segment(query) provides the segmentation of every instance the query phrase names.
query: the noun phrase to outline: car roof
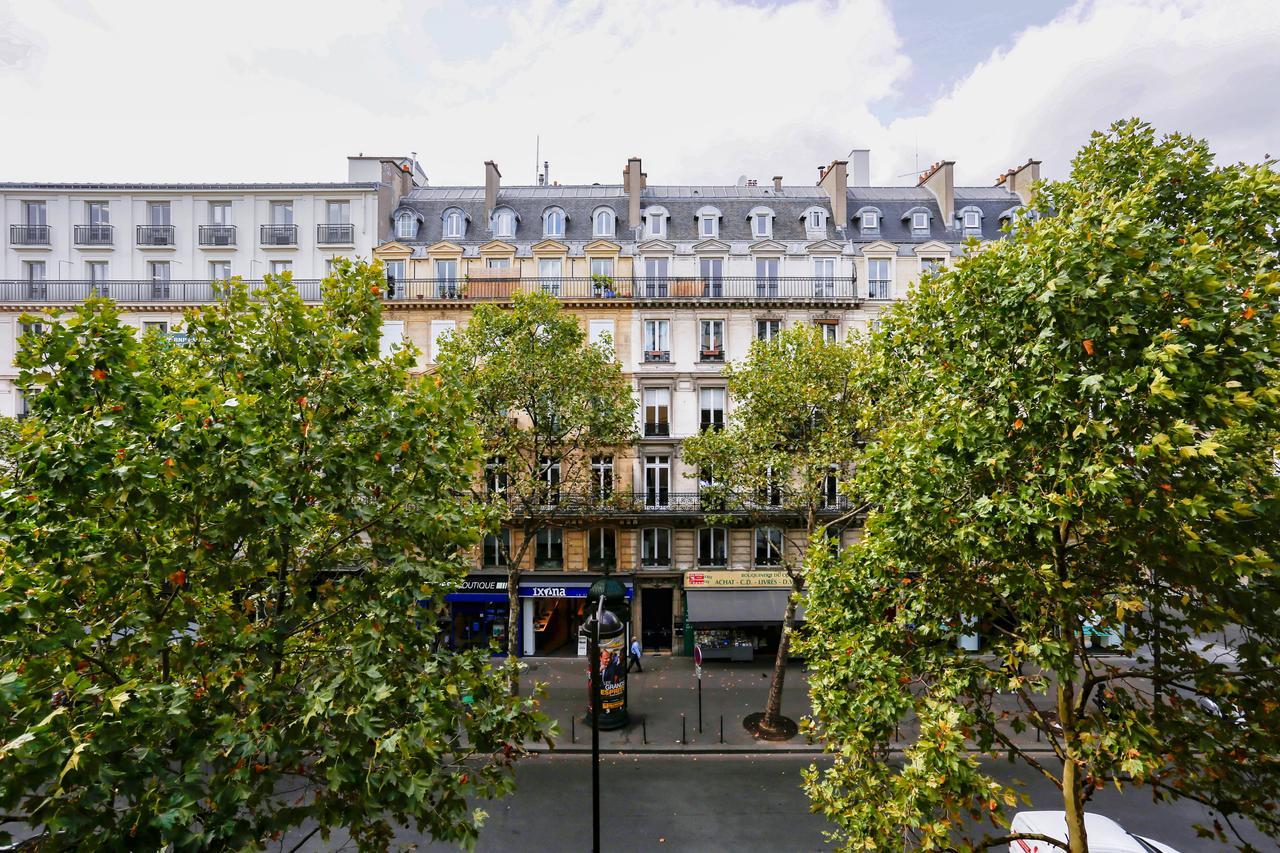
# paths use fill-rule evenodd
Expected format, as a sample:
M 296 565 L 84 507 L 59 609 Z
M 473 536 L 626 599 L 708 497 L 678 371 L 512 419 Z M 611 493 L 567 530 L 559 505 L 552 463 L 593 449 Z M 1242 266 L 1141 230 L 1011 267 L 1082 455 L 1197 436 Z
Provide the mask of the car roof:
M 1085 827 L 1091 853 L 1147 853 L 1140 842 L 1115 821 L 1103 815 L 1085 812 Z M 1067 833 L 1064 811 L 1023 811 L 1014 815 L 1010 830 L 1038 833 L 1065 841 Z M 1038 853 L 1054 853 L 1059 849 L 1049 845 L 1037 845 L 1033 842 L 1028 842 L 1032 851 L 1042 848 Z

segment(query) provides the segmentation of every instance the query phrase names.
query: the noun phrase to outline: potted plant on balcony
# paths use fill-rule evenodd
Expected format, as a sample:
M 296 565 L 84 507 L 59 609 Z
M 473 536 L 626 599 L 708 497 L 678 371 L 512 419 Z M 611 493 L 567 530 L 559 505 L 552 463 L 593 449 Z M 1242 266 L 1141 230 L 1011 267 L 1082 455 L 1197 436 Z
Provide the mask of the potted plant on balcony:
M 701 351 L 701 358 L 705 361 L 718 361 L 723 360 L 723 348 L 715 347 L 713 348 L 703 348 Z
M 591 275 L 592 285 L 592 293 L 594 297 L 601 298 L 616 298 L 617 294 L 614 285 L 615 283 L 613 277 L 600 273 L 596 273 Z

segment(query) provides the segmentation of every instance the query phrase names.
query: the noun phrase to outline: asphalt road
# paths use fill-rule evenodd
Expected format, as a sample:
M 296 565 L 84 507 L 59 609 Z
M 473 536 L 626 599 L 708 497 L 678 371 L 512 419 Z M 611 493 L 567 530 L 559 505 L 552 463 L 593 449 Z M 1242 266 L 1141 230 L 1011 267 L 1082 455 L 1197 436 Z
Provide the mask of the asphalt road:
M 812 851 L 831 849 L 824 841 L 825 819 L 809 812 L 807 800 L 799 786 L 799 771 L 814 759 L 810 755 L 750 755 L 716 756 L 613 754 L 602 759 L 602 849 L 611 853 L 630 851 Z M 590 756 L 541 755 L 520 763 L 517 794 L 505 801 L 484 805 L 490 816 L 477 850 L 531 853 L 589 850 L 591 838 Z M 1184 853 L 1230 849 L 1197 838 L 1191 824 L 1213 820 L 1208 811 L 1194 803 L 1152 804 L 1149 793 L 1139 790 L 1122 793 L 1110 789 L 1097 795 L 1089 809 L 1114 818 L 1131 831 L 1163 842 Z M 1061 809 L 1059 794 L 1047 780 L 1036 779 L 1026 787 L 1036 809 Z M 404 831 L 401 842 L 421 850 L 442 851 L 454 849 Z M 992 765 L 999 778 L 1031 778 L 1030 774 L 1001 762 Z M 303 848 L 314 852 L 345 849 L 336 840 Z M 1276 843 L 1254 833 L 1250 839 L 1261 849 L 1275 849 Z

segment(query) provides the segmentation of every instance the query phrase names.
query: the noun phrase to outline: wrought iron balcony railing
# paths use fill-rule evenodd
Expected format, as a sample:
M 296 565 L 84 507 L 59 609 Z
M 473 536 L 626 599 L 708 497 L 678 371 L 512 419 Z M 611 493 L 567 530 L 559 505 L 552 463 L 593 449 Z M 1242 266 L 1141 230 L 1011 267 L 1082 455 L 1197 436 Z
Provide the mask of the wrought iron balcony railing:
M 114 241 L 114 227 L 108 224 L 99 224 L 95 225 L 75 225 L 73 231 L 73 238 L 76 245 L 81 246 L 111 246 Z
M 785 496 L 776 503 L 753 496 L 744 499 L 690 492 L 678 492 L 665 489 L 651 489 L 631 492 L 614 492 L 606 496 L 561 493 L 554 504 L 529 506 L 527 514 L 549 512 L 565 518 L 580 517 L 662 516 L 719 514 L 742 516 L 792 516 L 805 513 L 805 509 L 796 505 Z M 833 500 L 824 501 L 818 508 L 818 513 L 827 517 L 847 512 L 850 506 L 847 498 L 841 496 Z M 512 505 L 513 514 L 521 514 L 519 505 Z
M 354 226 L 350 224 L 317 224 L 317 243 L 321 245 L 349 245 L 354 243 Z
M 200 225 L 198 229 L 198 240 L 200 246 L 235 246 L 237 242 L 237 234 L 236 227 L 232 225 Z
M 481 301 L 510 299 L 515 293 L 541 291 L 562 299 L 581 300 L 616 299 L 687 301 L 790 301 L 805 300 L 856 301 L 859 297 L 854 278 L 806 277 L 722 277 L 714 279 L 686 278 L 524 277 L 478 277 L 397 280 L 394 298 L 410 301 L 422 301 L 434 299 L 463 299 Z
M 294 246 L 298 244 L 297 226 L 292 224 L 260 225 L 260 244 L 266 246 Z
M 10 244 L 15 245 L 36 246 L 51 245 L 51 228 L 47 225 L 23 224 L 12 224 L 10 228 Z
M 173 246 L 175 242 L 175 230 L 173 225 L 138 225 L 136 229 L 137 246 Z
M 0 280 L 0 303 L 28 303 L 73 304 L 94 296 L 107 297 L 122 303 L 141 303 L 161 301 L 173 303 L 206 304 L 222 300 L 226 287 L 226 283 L 206 280 L 49 280 L 31 281 L 20 279 Z M 304 300 L 310 302 L 319 302 L 321 297 L 320 279 L 294 279 L 292 283 Z M 250 293 L 262 290 L 266 286 L 261 282 L 250 282 Z

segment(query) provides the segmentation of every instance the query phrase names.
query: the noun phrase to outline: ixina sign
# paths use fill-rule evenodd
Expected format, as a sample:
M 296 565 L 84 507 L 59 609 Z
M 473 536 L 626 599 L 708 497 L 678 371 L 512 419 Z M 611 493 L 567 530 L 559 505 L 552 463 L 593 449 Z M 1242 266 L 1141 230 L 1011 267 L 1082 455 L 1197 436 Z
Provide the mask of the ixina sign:
M 684 576 L 684 588 L 689 589 L 762 588 L 790 588 L 791 580 L 785 571 L 770 570 L 766 571 L 735 571 L 714 570 L 710 571 L 687 571 Z

